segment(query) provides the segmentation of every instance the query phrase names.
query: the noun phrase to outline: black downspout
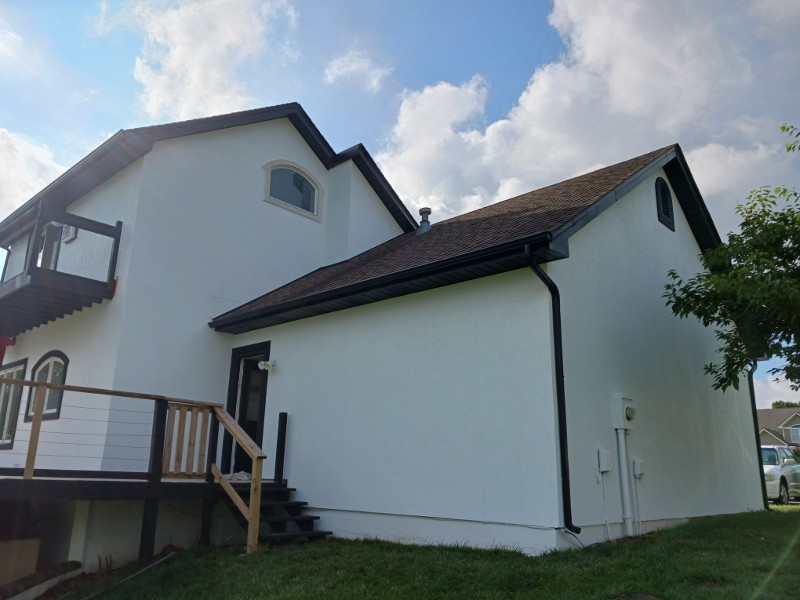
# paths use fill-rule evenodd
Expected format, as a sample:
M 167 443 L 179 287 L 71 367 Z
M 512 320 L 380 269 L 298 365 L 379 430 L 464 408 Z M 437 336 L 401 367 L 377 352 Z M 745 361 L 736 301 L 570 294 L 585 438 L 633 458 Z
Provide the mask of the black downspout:
M 557 286 L 534 260 L 529 245 L 525 245 L 525 259 L 530 268 L 549 290 L 552 304 L 553 334 L 553 348 L 555 363 L 555 379 L 557 407 L 557 415 L 560 456 L 561 485 L 564 521 L 564 526 L 567 530 L 576 534 L 581 533 L 581 528 L 575 525 L 572 520 L 568 449 L 565 391 L 564 384 L 563 351 L 561 322 L 560 293 Z
M 760 454 L 760 448 L 761 444 L 760 439 L 754 388 L 754 384 L 753 380 L 754 374 L 757 368 L 757 361 L 753 360 L 751 368 L 748 371 L 748 381 L 751 400 L 751 405 L 754 428 L 756 445 L 756 450 L 758 459 L 757 461 L 759 472 L 764 509 L 769 511 L 769 507 Z

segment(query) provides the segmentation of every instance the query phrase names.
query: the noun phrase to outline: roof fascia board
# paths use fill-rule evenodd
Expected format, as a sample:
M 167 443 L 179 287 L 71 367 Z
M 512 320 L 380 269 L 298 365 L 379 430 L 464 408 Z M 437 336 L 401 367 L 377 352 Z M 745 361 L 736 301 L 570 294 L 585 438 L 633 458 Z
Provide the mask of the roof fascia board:
M 332 148 L 300 104 L 290 103 L 276 106 L 167 124 L 150 126 L 119 131 L 30 199 L 0 223 L 0 241 L 6 238 L 5 232 L 16 228 L 19 219 L 41 202 L 54 203 L 63 209 L 71 203 L 87 193 L 149 152 L 155 142 L 213 131 L 285 118 L 289 120 L 323 165 L 328 169 L 353 158 L 362 173 L 403 231 L 410 232 L 417 228 L 416 222 L 362 145 L 337 154 Z M 91 170 L 100 170 L 99 174 L 91 174 Z
M 664 167 L 665 172 L 675 193 L 697 241 L 702 251 L 719 246 L 722 241 L 696 183 L 680 146 L 676 144 L 676 160 L 668 162 Z
M 502 258 L 519 254 L 526 245 L 536 246 L 542 253 L 537 257 L 544 261 L 560 258 L 558 250 L 550 248 L 550 235 L 545 233 L 499 246 L 492 247 L 399 272 L 302 297 L 250 313 L 231 317 L 218 316 L 209 322 L 209 326 L 217 330 L 237 325 L 301 308 L 305 308 L 331 301 L 359 295 L 359 294 L 392 285 L 429 277 Z
M 779 428 L 787 428 L 792 426 L 786 426 L 786 423 L 792 419 L 796 417 L 800 417 L 800 412 L 794 412 L 780 423 Z
M 785 440 L 775 435 L 773 432 L 766 428 L 761 428 L 760 432 L 759 433 L 761 434 L 765 433 L 769 435 L 774 438 L 782 444 L 785 444 Z
M 367 181 L 377 193 L 383 203 L 401 227 L 405 233 L 417 230 L 418 226 L 416 221 L 377 165 L 372 157 L 363 145 L 360 143 L 339 153 L 332 166 L 336 166 L 349 160 L 353 162 Z
M 675 144 L 662 155 L 655 159 L 576 216 L 553 233 L 554 241 L 564 237 L 569 238 L 659 169 L 663 169 L 668 178 L 695 238 L 702 251 L 718 246 L 722 242 L 679 145 Z
M 39 203 L 62 195 L 60 188 L 74 184 L 79 177 L 86 171 L 96 167 L 100 163 L 105 160 L 115 152 L 117 148 L 125 143 L 126 131 L 120 130 L 53 181 L 13 212 L 0 223 L 0 236 L 9 228 L 13 228 L 20 219 L 30 218 L 30 212 L 34 210 Z
M 568 239 L 589 223 L 640 183 L 677 156 L 676 149 L 673 147 L 638 171 L 581 212 L 572 219 L 554 231 L 553 236 L 554 240 Z

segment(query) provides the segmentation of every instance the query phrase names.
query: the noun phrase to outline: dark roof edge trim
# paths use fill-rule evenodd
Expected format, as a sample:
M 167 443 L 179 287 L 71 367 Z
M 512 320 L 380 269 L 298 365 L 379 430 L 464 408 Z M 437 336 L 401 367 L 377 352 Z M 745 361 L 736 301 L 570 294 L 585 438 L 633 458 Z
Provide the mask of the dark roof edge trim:
M 401 227 L 405 233 L 414 231 L 418 228 L 418 224 L 405 205 L 399 197 L 363 144 L 359 143 L 339 153 L 336 157 L 333 167 L 350 160 L 357 166 L 366 180 L 376 191 L 386 207 Z
M 549 259 L 560 258 L 550 247 L 551 235 L 547 232 L 497 246 L 486 248 L 466 254 L 390 274 L 384 276 L 321 292 L 272 306 L 258 311 L 232 317 L 218 316 L 207 324 L 218 331 L 222 329 L 297 309 L 323 304 L 330 301 L 353 296 L 375 289 L 383 288 L 390 285 L 428 277 L 460 268 L 494 260 L 523 252 L 526 245 L 548 249 L 550 253 Z
M 124 130 L 119 130 L 104 142 L 46 186 L 27 201 L 15 210 L 0 223 L 0 230 L 4 230 L 14 225 L 17 220 L 24 217 L 54 190 L 63 185 L 85 170 L 90 169 L 114 151 L 116 145 L 124 144 L 124 138 L 128 132 Z
M 12 213 L 0 223 L 0 235 L 16 226 L 16 222 L 41 202 L 57 198 L 63 208 L 87 193 L 152 150 L 154 142 L 224 129 L 287 118 L 326 168 L 330 169 L 348 160 L 353 160 L 377 195 L 404 232 L 416 231 L 417 223 L 381 172 L 363 145 L 359 144 L 340 153 L 336 153 L 299 103 L 289 103 L 275 106 L 152 126 L 120 130 L 67 170 Z M 95 168 L 104 161 L 112 161 L 117 153 L 123 157 L 118 165 L 111 165 L 107 174 L 99 181 L 80 184 L 77 189 L 71 189 L 71 184 L 86 172 Z
M 685 214 L 692 208 L 696 210 L 696 215 L 690 222 L 693 231 L 700 242 L 699 229 L 704 230 L 707 236 L 707 243 L 699 243 L 703 251 L 721 245 L 722 240 L 699 190 L 684 154 L 680 146 L 676 144 L 676 159 L 665 166 L 665 171 L 672 186 L 675 191 L 682 209 Z M 674 179 L 677 174 L 682 175 L 688 186 L 687 194 L 676 190 Z M 699 223 L 696 221 L 699 216 Z
M 553 232 L 554 240 L 567 239 L 577 232 L 656 171 L 663 168 L 675 193 L 697 243 L 702 251 L 718 246 L 721 240 L 712 219 L 689 168 L 679 144 L 675 144 L 667 149 L 663 154 L 652 161 L 562 226 Z
M 654 172 L 662 167 L 677 156 L 676 145 L 666 150 L 663 154 L 652 161 L 603 196 L 553 232 L 554 239 L 563 238 L 567 239 L 576 233 L 621 198 L 629 191 L 638 185 Z

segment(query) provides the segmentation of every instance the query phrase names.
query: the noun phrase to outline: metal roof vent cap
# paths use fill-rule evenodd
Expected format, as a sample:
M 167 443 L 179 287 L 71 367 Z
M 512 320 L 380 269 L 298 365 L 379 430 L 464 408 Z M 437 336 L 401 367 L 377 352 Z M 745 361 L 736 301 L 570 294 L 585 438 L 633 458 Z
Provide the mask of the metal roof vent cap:
M 419 227 L 416 232 L 416 235 L 420 235 L 426 233 L 431 230 L 431 225 L 428 218 L 432 211 L 430 207 L 424 207 L 419 209 L 419 213 L 421 217 L 421 221 Z

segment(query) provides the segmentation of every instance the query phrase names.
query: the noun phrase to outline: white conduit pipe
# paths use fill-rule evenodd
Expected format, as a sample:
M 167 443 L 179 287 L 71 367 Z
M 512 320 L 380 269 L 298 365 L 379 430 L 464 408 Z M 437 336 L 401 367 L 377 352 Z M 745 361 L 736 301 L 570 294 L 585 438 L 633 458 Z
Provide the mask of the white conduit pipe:
M 622 516 L 625 536 L 629 537 L 634 535 L 632 516 L 632 511 L 631 486 L 629 476 L 629 467 L 626 436 L 626 430 L 622 428 L 616 429 L 617 437 L 618 460 L 620 475 L 620 480 L 622 504 Z

